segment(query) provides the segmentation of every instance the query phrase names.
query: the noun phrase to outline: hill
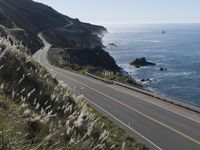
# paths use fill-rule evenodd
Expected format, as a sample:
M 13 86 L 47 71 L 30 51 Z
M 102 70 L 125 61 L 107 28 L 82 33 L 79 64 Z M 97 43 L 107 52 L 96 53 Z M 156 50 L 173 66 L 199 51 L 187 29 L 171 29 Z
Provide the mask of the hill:
M 5 33 L 12 36 L 18 40 L 23 42 L 23 44 L 29 48 L 32 53 L 33 53 L 43 46 L 40 40 L 37 36 L 38 33 L 45 30 L 51 31 L 52 28 L 54 32 L 57 32 L 61 35 L 56 38 L 55 36 L 49 35 L 52 42 L 53 43 L 61 44 L 62 45 L 64 41 L 71 41 L 66 38 L 67 37 L 63 38 L 62 34 L 67 34 L 73 31 L 75 36 L 81 40 L 82 40 L 82 35 L 86 33 L 90 36 L 88 38 L 84 37 L 84 41 L 95 41 L 97 45 L 101 45 L 101 39 L 96 34 L 101 34 L 108 31 L 103 27 L 81 22 L 77 19 L 73 19 L 67 16 L 61 14 L 56 11 L 50 7 L 30 0 L 0 0 L 0 26 L 1 24 L 0 31 L 2 37 Z M 64 26 L 68 25 L 71 24 L 77 29 L 70 29 L 64 30 Z M 7 32 L 7 29 L 13 31 L 11 32 Z
M 27 150 L 32 149 L 51 150 L 58 149 L 81 150 L 86 150 L 90 149 L 97 150 L 120 150 L 122 146 L 126 145 L 127 148 L 131 150 L 144 150 L 145 148 L 143 144 L 137 142 L 126 134 L 123 130 L 114 125 L 107 117 L 97 112 L 88 105 L 84 99 L 84 97 L 77 94 L 71 89 L 65 86 L 52 77 L 44 68 L 34 61 L 32 59 L 30 55 L 27 55 L 25 48 L 21 45 L 13 45 L 6 39 L 0 41 L 0 48 L 2 52 L 0 55 L 0 149 L 5 150 L 15 150 L 20 149 Z

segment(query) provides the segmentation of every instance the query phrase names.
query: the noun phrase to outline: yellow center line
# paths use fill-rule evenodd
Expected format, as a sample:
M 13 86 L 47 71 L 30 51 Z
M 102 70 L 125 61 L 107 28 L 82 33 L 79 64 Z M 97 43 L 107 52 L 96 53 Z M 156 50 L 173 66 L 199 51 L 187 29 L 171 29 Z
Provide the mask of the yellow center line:
M 62 73 L 58 72 L 55 72 L 63 76 L 65 77 L 63 78 L 69 79 L 82 85 L 83 85 L 88 88 L 106 97 L 107 97 L 113 101 L 119 104 L 120 104 L 125 107 L 135 112 L 136 112 L 141 115 L 164 127 L 176 133 L 189 140 L 195 143 L 200 145 L 200 141 L 197 140 L 185 134 L 180 131 L 177 130 L 172 127 L 171 127 L 160 121 L 151 117 L 150 116 L 145 114 L 145 113 L 139 111 L 124 103 L 114 98 L 99 91 L 79 81 L 75 80 L 72 78 L 67 76 Z
M 88 88 L 94 91 L 95 91 L 100 94 L 104 96 L 109 98 L 115 102 L 122 105 L 123 106 L 135 112 L 136 112 L 141 115 L 155 122 L 160 125 L 165 127 L 165 128 L 169 129 L 174 132 L 180 135 L 193 142 L 200 145 L 200 141 L 197 140 L 177 130 L 172 127 L 171 127 L 160 121 L 153 118 L 148 115 L 147 115 L 144 113 L 139 111 L 124 103 L 114 98 L 99 91 L 79 81 L 75 80 L 74 79 L 67 76 L 62 73 L 58 72 L 55 73 L 58 73 L 65 77 L 66 78 L 76 82 L 83 85 Z

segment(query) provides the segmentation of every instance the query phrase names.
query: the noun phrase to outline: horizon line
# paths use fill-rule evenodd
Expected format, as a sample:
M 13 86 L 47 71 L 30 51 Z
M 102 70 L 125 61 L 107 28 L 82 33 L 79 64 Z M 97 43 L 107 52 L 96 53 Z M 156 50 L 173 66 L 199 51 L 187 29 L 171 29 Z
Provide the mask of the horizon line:
M 103 25 L 151 25 L 156 24 L 154 25 L 159 24 L 200 24 L 200 22 L 124 22 L 126 23 L 120 22 L 96 22 L 88 21 L 89 23 Z M 83 22 L 85 22 L 84 20 Z

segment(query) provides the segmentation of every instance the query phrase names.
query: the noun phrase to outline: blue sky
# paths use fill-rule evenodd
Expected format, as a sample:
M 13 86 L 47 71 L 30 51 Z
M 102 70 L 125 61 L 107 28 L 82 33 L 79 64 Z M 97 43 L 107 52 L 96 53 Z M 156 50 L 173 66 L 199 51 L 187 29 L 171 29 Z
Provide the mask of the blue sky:
M 52 7 L 58 11 L 73 18 L 78 18 L 82 21 L 101 24 L 110 23 L 118 24 L 127 23 L 200 23 L 200 0 L 34 0 L 48 5 Z

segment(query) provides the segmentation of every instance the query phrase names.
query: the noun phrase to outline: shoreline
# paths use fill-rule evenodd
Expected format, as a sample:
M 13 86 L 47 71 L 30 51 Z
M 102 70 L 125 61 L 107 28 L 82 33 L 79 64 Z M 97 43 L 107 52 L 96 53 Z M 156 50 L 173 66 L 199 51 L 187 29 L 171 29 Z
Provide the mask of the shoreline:
M 180 102 L 190 105 L 197 107 L 199 107 L 200 109 L 200 104 L 194 103 L 189 101 L 192 101 L 190 100 L 186 100 L 172 96 L 165 93 L 154 90 L 155 89 L 150 86 L 151 84 L 151 79 L 153 78 L 150 78 L 150 81 L 148 81 L 142 82 L 141 79 L 138 78 L 132 74 L 131 74 L 127 71 L 125 70 L 128 74 L 134 78 L 139 84 L 143 85 L 143 89 L 151 92 L 161 96 L 164 97 L 166 97 L 177 101 Z M 134 70 L 134 72 L 136 71 L 137 73 L 137 69 L 136 68 L 132 70 Z M 146 83 L 150 83 L 148 85 L 144 84 Z M 125 69 L 124 67 L 123 70 Z M 121 66 L 120 64 L 119 66 Z
M 127 62 L 127 64 L 123 64 L 118 63 L 114 57 L 110 54 L 115 60 L 118 66 L 123 69 L 122 73 L 122 75 L 124 71 L 125 72 L 133 78 L 137 83 L 142 85 L 143 90 L 144 90 L 154 93 L 152 94 L 156 94 L 160 96 L 168 99 L 172 99 L 172 100 L 177 102 L 178 103 L 183 103 L 183 105 L 189 105 L 200 108 L 200 104 L 195 103 L 193 102 L 189 102 L 193 100 L 185 100 L 180 98 L 174 97 L 176 96 L 169 95 L 165 93 L 161 92 L 159 92 L 153 88 L 149 85 L 145 85 L 145 83 L 140 81 L 142 80 L 141 79 L 136 77 L 132 72 L 136 72 L 138 71 L 137 68 L 135 68 L 131 67 Z M 104 44 L 109 44 L 109 42 L 113 42 L 111 41 L 104 42 L 106 41 L 104 41 L 104 37 L 108 34 L 110 33 L 108 32 L 103 34 L 105 35 L 102 38 L 103 44 L 105 46 L 104 50 L 110 53 L 108 49 L 109 45 L 106 45 Z M 114 44 L 118 47 L 118 44 L 114 42 L 110 44 Z M 144 81 L 150 83 L 151 85 L 150 81 Z M 127 66 L 125 67 L 124 65 L 125 65 Z
M 182 99 L 172 96 L 169 95 L 161 92 L 157 92 L 154 90 L 153 90 L 151 86 L 146 86 L 145 88 L 145 82 L 151 82 L 149 81 L 142 82 L 140 78 L 138 78 L 131 73 L 133 72 L 137 72 L 137 68 L 130 66 L 132 65 L 126 64 L 120 64 L 116 62 L 117 64 L 121 69 L 121 72 L 123 75 L 124 71 L 127 75 L 132 77 L 137 83 L 142 85 L 143 86 L 142 89 L 146 91 L 151 92 L 151 93 L 159 95 L 161 97 L 167 98 L 168 99 L 172 99 L 172 100 L 177 102 L 178 103 L 183 103 L 183 105 L 189 105 L 200 108 L 200 104 L 198 104 L 190 102 L 190 100 L 186 100 Z M 103 49 L 108 52 L 106 47 Z M 130 67 L 124 67 L 124 65 L 128 66 Z M 110 81 L 106 82 L 109 83 L 110 83 Z M 127 69 L 129 70 L 131 71 L 127 71 Z M 112 55 L 111 56 L 115 59 Z M 146 65 L 145 67 L 147 67 Z M 98 79 L 97 77 L 96 79 Z
M 163 93 L 156 92 L 150 89 L 146 89 L 150 91 L 151 91 L 151 92 L 159 95 L 163 97 L 168 97 L 166 98 L 172 99 L 176 101 L 190 105 L 195 107 L 199 107 L 200 109 L 200 105 L 198 104 L 192 103 L 186 100 L 177 98 Z
M 195 103 L 189 102 L 189 100 L 186 100 L 178 98 L 168 95 L 164 93 L 155 91 L 151 86 L 145 86 L 145 82 L 151 83 L 150 82 L 150 81 L 141 82 L 141 80 L 132 74 L 128 72 L 130 71 L 126 71 L 124 67 L 123 67 L 119 64 L 118 64 L 125 72 L 136 80 L 136 82 L 137 82 L 142 85 L 144 90 L 149 91 L 162 97 L 168 98 L 174 100 L 178 102 L 184 103 L 195 107 L 199 107 L 200 109 L 200 105 Z M 137 68 L 133 68 L 133 72 L 137 71 Z M 131 65 L 130 67 L 132 68 Z M 126 65 L 128 65 L 127 63 Z

